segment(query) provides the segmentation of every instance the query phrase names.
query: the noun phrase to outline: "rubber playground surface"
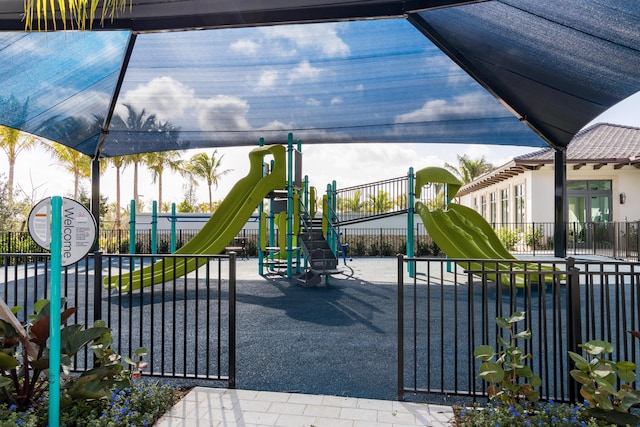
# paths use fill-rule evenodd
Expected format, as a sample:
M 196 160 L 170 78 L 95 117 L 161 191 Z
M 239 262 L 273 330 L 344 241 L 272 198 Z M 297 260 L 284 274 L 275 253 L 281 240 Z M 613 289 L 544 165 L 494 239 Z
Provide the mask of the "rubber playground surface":
M 237 385 L 239 389 L 333 395 L 391 400 L 396 396 L 396 336 L 397 332 L 396 293 L 397 258 L 357 258 L 347 264 L 353 269 L 353 277 L 335 276 L 328 286 L 323 283 L 313 288 L 305 288 L 279 274 L 259 275 L 256 258 L 237 262 Z

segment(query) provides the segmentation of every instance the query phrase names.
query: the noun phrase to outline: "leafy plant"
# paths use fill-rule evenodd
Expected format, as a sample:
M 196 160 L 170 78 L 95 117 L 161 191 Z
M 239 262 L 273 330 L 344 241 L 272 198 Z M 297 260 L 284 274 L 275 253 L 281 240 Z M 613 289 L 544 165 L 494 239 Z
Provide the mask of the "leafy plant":
M 533 356 L 529 353 L 526 353 L 516 345 L 519 339 L 530 340 L 531 332 L 527 329 L 519 332 L 515 332 L 515 323 L 524 320 L 525 316 L 524 312 L 515 312 L 509 317 L 496 317 L 496 324 L 509 333 L 509 341 L 505 340 L 501 334 L 497 334 L 498 351 L 489 345 L 481 345 L 474 350 L 474 357 L 481 361 L 479 377 L 490 384 L 488 388 L 489 398 L 497 400 L 505 404 L 513 406 L 521 402 L 535 402 L 539 400 L 539 392 L 533 389 L 541 385 L 541 379 L 524 363 Z
M 454 407 L 455 415 L 455 425 L 463 427 L 508 427 L 537 426 L 572 427 L 599 427 L 610 426 L 610 424 L 586 415 L 582 405 L 574 405 L 558 404 L 551 401 L 543 403 L 539 402 L 532 408 L 525 410 L 514 406 L 500 405 L 494 406 L 490 404 L 484 407 L 475 406 L 467 408 L 460 408 Z
M 568 352 L 575 365 L 576 369 L 570 371 L 571 376 L 581 385 L 580 393 L 591 406 L 587 411 L 589 415 L 620 425 L 640 425 L 640 417 L 628 412 L 631 407 L 640 403 L 640 391 L 635 390 L 631 385 L 636 379 L 636 366 L 633 362 L 623 361 L 616 362 L 606 358 L 606 355 L 613 353 L 614 347 L 608 341 L 592 340 L 579 345 L 587 354 L 587 358 L 574 352 Z M 615 388 L 619 382 L 620 388 Z
M 523 238 L 524 242 L 527 246 L 540 249 L 542 247 L 544 239 L 544 232 L 542 226 L 535 228 L 530 226 L 524 231 Z
M 25 410 L 39 401 L 48 390 L 48 378 L 45 374 L 49 366 L 49 350 L 47 343 L 49 339 L 50 305 L 48 300 L 41 300 L 34 304 L 35 314 L 31 316 L 27 325 L 22 328 L 16 323 L 0 318 L 0 402 L 14 405 L 20 410 Z M 81 325 L 76 324 L 63 326 L 60 333 L 60 358 L 62 371 L 68 375 L 72 367 L 72 359 L 79 351 L 88 346 L 92 348 L 95 358 L 94 368 L 88 370 L 76 377 L 67 376 L 62 384 L 61 405 L 67 405 L 76 400 L 89 399 L 97 399 L 109 396 L 115 386 L 124 387 L 129 381 L 120 375 L 123 369 L 118 356 L 110 347 L 113 341 L 110 330 L 101 320 L 92 327 L 86 329 Z M 61 324 L 65 325 L 68 319 L 76 312 L 76 308 L 63 309 L 61 316 Z M 20 308 L 13 308 L 12 313 L 20 312 Z
M 501 227 L 496 230 L 496 234 L 499 239 L 505 247 L 506 249 L 510 251 L 514 249 L 516 245 L 520 238 L 520 234 L 519 230 L 513 230 L 508 227 Z

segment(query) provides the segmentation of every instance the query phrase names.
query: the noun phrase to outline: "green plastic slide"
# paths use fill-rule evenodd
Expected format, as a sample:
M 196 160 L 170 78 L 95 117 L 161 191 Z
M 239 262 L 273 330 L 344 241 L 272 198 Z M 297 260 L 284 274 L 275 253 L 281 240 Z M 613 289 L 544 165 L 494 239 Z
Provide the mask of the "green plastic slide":
M 476 211 L 465 206 L 449 203 L 445 209 L 438 209 L 430 210 L 423 202 L 415 202 L 415 210 L 421 218 L 429 234 L 438 246 L 451 258 L 468 259 L 480 259 L 495 260 L 495 263 L 483 264 L 478 262 L 462 263 L 464 268 L 479 271 L 486 270 L 506 272 L 501 274 L 487 274 L 489 280 L 498 281 L 506 285 L 513 283 L 520 288 L 527 282 L 524 274 L 509 274 L 505 271 L 521 271 L 528 270 L 537 271 L 541 268 L 545 271 L 553 271 L 551 266 L 540 266 L 536 263 L 516 262 L 500 262 L 500 260 L 517 260 L 504 246 L 489 223 Z M 450 172 L 442 168 L 430 167 L 416 172 L 416 194 L 419 194 L 418 184 L 421 186 L 429 182 L 443 183 L 449 185 L 449 197 L 453 198 L 460 187 L 459 182 Z M 536 278 L 536 281 L 547 281 L 550 277 Z
M 249 173 L 237 182 L 223 201 L 204 226 L 201 231 L 175 253 L 177 254 L 192 255 L 208 254 L 213 255 L 221 253 L 247 222 L 261 201 L 273 190 L 286 188 L 286 147 L 279 145 L 256 148 L 249 153 L 250 167 Z M 204 258 L 200 259 L 185 257 L 164 259 L 142 269 L 105 279 L 105 288 L 120 288 L 123 292 L 165 282 L 184 275 L 195 270 L 207 262 Z M 264 159 L 265 155 L 272 155 L 274 162 L 273 170 L 267 176 L 262 177 Z

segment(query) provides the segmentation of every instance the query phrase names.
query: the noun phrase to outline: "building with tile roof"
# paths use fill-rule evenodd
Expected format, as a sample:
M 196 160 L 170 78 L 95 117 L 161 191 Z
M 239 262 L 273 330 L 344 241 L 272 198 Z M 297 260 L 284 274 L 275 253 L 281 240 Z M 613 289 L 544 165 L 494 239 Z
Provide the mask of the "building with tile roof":
M 600 123 L 579 132 L 568 145 L 566 156 L 567 199 L 566 212 L 570 223 L 586 224 L 600 222 L 640 221 L 640 128 Z M 516 157 L 507 163 L 463 186 L 458 193 L 460 203 L 474 208 L 496 227 L 536 223 L 554 223 L 554 151 L 550 147 L 534 152 Z

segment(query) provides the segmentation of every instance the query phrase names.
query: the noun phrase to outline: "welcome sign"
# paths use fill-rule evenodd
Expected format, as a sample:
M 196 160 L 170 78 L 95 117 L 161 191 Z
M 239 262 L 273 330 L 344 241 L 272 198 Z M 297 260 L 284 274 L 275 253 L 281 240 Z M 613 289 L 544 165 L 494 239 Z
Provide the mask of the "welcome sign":
M 62 234 L 61 255 L 63 267 L 74 264 L 87 255 L 95 242 L 97 231 L 96 221 L 90 211 L 82 204 L 72 199 L 62 197 L 62 221 L 61 228 Z M 30 235 L 37 244 L 46 250 L 50 250 L 51 239 L 50 235 L 51 223 L 51 198 L 46 198 L 37 203 L 30 212 L 28 220 L 28 227 Z

